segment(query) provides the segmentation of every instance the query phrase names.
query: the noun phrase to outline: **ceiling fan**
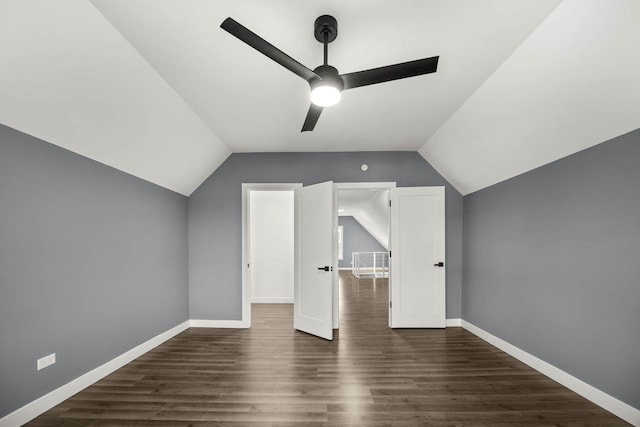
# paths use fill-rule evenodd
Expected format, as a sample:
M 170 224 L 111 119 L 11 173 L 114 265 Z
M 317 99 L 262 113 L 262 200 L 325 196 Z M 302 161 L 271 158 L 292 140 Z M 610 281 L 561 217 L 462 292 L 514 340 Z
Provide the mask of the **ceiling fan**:
M 315 20 L 314 29 L 315 38 L 324 45 L 324 63 L 312 70 L 303 65 L 245 27 L 229 17 L 222 22 L 221 28 L 307 81 L 311 90 L 311 104 L 302 128 L 302 132 L 313 130 L 324 107 L 335 105 L 340 99 L 343 90 L 431 73 L 436 72 L 439 56 L 410 61 L 346 74 L 339 74 L 337 69 L 328 64 L 328 44 L 335 40 L 337 36 L 337 20 L 329 15 L 322 15 Z

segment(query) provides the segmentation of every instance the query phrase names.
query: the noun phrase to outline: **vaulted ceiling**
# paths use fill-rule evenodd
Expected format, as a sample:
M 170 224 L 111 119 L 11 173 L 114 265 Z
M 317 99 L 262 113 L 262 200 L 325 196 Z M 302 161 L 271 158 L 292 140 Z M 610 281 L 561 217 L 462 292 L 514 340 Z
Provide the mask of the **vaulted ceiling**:
M 456 0 L 342 1 L 250 0 L 0 0 L 0 123 L 183 194 L 188 195 L 233 152 L 416 150 L 464 195 L 640 127 L 640 3 L 635 0 Z M 346 91 L 340 104 L 324 110 L 314 132 L 299 132 L 309 104 L 309 84 L 219 28 L 221 21 L 230 16 L 311 69 L 322 63 L 322 46 L 313 37 L 313 21 L 324 13 L 338 18 L 338 39 L 329 46 L 329 62 L 344 73 L 437 55 L 441 56 L 437 73 Z

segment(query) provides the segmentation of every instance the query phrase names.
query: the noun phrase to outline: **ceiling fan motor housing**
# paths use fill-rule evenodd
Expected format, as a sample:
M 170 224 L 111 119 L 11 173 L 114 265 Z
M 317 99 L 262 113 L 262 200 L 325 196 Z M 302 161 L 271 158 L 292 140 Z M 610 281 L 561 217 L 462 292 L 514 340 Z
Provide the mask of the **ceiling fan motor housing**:
M 327 82 L 328 81 L 332 82 L 332 86 L 336 87 L 341 92 L 344 88 L 344 81 L 340 76 L 338 71 L 335 67 L 328 65 L 321 65 L 313 70 L 321 79 L 313 78 L 309 81 L 312 90 L 322 82 Z
M 316 39 L 321 43 L 325 43 L 325 32 L 327 35 L 327 43 L 330 43 L 336 39 L 337 35 L 337 20 L 333 16 L 327 15 L 322 15 L 315 20 L 314 27 L 314 34 Z

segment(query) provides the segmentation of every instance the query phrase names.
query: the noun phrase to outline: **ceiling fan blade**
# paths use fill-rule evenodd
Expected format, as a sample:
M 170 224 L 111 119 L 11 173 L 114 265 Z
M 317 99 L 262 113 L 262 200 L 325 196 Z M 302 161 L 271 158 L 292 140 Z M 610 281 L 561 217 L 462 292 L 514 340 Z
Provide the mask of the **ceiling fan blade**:
M 317 74 L 254 33 L 228 16 L 223 22 L 220 27 L 234 36 L 260 52 L 271 59 L 307 81 L 313 78 L 320 78 Z
M 356 72 L 344 74 L 340 76 L 344 82 L 344 89 L 354 88 L 379 83 L 406 78 L 431 73 L 436 72 L 439 58 L 439 56 L 429 58 L 421 59 L 372 69 Z
M 312 103 L 309 109 L 302 128 L 301 132 L 309 131 L 313 130 L 316 124 L 323 109 L 323 107 L 318 106 Z

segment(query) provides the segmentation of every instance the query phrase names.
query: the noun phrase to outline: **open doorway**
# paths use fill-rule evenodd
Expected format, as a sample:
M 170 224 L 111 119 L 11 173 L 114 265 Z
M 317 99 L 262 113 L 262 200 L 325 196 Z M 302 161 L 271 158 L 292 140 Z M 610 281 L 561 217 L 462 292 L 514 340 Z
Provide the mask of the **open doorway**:
M 242 294 L 242 327 L 251 327 L 251 303 L 293 303 L 293 209 L 294 191 L 303 185 L 298 183 L 288 183 L 250 184 L 242 184 L 242 210 L 243 260 L 242 279 L 243 283 Z
M 351 269 L 356 276 L 374 275 L 380 277 L 388 274 L 388 263 L 386 258 L 389 248 L 389 190 L 381 189 L 344 190 L 338 189 L 338 215 L 339 233 L 343 240 L 338 242 L 342 244 L 342 260 L 339 256 L 339 266 L 340 270 Z
M 339 243 L 342 247 L 342 259 L 338 259 L 339 270 L 337 280 L 338 285 L 336 289 L 337 305 L 342 314 L 350 311 L 357 305 L 359 310 L 370 308 L 379 316 L 384 316 L 385 321 L 388 317 L 388 283 L 389 261 L 388 257 L 390 236 L 389 189 L 395 187 L 395 183 L 336 183 L 339 232 Z M 344 306 L 348 301 L 353 307 Z M 380 307 L 387 311 L 381 313 Z

